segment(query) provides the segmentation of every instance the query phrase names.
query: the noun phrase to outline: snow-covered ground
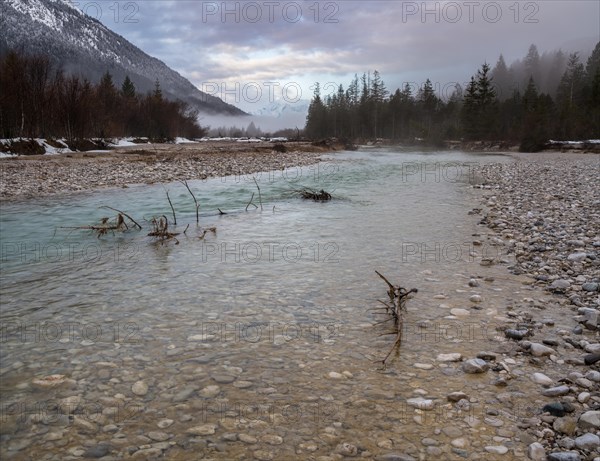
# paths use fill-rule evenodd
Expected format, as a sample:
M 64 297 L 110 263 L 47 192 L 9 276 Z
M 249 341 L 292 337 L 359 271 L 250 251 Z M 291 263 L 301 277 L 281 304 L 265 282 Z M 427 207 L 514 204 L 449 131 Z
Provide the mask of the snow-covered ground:
M 0 154 L 0 158 L 5 158 L 14 157 L 20 155 L 11 151 L 11 145 L 15 143 L 28 142 L 32 141 L 44 149 L 44 155 L 51 155 L 69 153 L 75 152 L 70 149 L 65 139 L 57 139 L 49 140 L 42 138 L 13 138 L 11 139 L 0 139 L 0 144 L 2 147 Z M 97 149 L 86 151 L 89 153 L 102 153 L 109 152 L 110 149 L 143 145 L 149 142 L 148 138 L 136 138 L 129 137 L 125 138 L 120 138 L 104 139 L 94 138 L 88 141 L 99 144 Z M 193 143 L 198 141 L 191 140 L 181 137 L 177 137 L 174 141 L 175 144 Z
M 600 139 L 589 139 L 591 140 L 571 141 L 564 141 L 548 140 L 549 144 L 567 145 L 576 146 L 580 146 L 584 144 L 600 144 Z
M 234 142 L 247 143 L 270 142 L 287 142 L 289 138 L 283 137 L 279 137 L 267 138 L 269 137 L 254 138 L 240 137 L 242 138 L 232 137 L 217 137 L 213 138 L 209 137 L 200 138 L 200 142 Z

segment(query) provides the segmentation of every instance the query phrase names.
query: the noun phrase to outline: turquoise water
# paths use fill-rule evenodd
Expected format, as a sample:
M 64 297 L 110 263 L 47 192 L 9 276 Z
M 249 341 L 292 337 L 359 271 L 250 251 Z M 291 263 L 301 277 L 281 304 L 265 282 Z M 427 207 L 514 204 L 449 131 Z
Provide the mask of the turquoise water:
M 40 399 L 30 384 L 33 378 L 59 373 L 77 380 L 77 393 L 87 401 L 96 401 L 100 394 L 130 393 L 131 381 L 142 378 L 175 390 L 187 385 L 191 378 L 181 371 L 192 356 L 210 354 L 215 360 L 202 361 L 203 372 L 193 382 L 210 384 L 210 375 L 225 367 L 242 370 L 239 379 L 274 387 L 285 380 L 288 398 L 303 400 L 306 388 L 316 395 L 329 394 L 327 381 L 319 384 L 304 374 L 271 366 L 275 356 L 285 363 L 312 368 L 319 376 L 345 362 L 344 369 L 373 371 L 363 378 L 367 388 L 379 379 L 372 359 L 385 354 L 391 339 L 373 333 L 371 309 L 385 296 L 385 286 L 373 271 L 378 270 L 404 286 L 420 288 L 420 296 L 409 302 L 412 323 L 441 321 L 448 313 L 433 296 L 454 291 L 457 273 L 467 278 L 474 221 L 466 212 L 478 204 L 480 192 L 470 187 L 477 179 L 477 166 L 485 162 L 509 162 L 510 157 L 453 152 L 414 152 L 374 149 L 336 154 L 319 165 L 253 175 L 260 187 L 263 209 L 246 206 L 254 191 L 254 203 L 259 204 L 257 189 L 252 177 L 230 177 L 188 182 L 201 204 L 200 226 L 196 226 L 194 202 L 183 184 L 143 185 L 3 204 L 0 225 L 2 239 L 1 304 L 2 338 L 2 403 Z M 90 231 L 60 228 L 91 225 L 116 213 L 98 207 L 105 205 L 126 211 L 144 228 L 98 237 Z M 168 190 L 177 214 L 177 239 L 161 243 L 148 236 L 152 216 L 172 217 L 164 188 Z M 412 362 L 445 350 L 444 345 L 421 342 L 412 343 L 403 357 Z M 303 186 L 330 191 L 335 199 L 324 203 L 302 200 L 292 193 Z M 99 377 L 97 363 L 110 362 L 136 371 L 122 378 L 115 370 L 112 385 L 104 374 Z M 171 401 L 157 395 L 145 408 L 163 415 L 172 410 Z M 227 398 L 253 400 L 259 398 L 228 386 Z M 144 423 L 139 421 L 122 429 L 144 430 Z M 204 229 L 215 226 L 217 232 L 200 239 Z M 363 393 L 360 382 L 348 395 Z M 356 422 L 360 434 L 366 422 Z M 42 449 L 34 443 L 26 451 Z M 466 345 L 476 351 L 482 344 Z M 109 388 L 94 386 L 99 381 Z

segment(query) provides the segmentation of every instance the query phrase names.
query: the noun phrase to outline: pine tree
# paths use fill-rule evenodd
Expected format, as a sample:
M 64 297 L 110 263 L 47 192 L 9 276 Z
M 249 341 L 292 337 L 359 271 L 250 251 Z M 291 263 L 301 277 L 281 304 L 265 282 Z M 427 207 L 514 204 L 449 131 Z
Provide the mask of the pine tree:
M 533 77 L 534 81 L 541 82 L 540 63 L 540 57 L 536 44 L 531 44 L 529 49 L 524 61 L 525 69 L 525 80 L 524 84 L 527 85 L 530 77 Z
M 510 97 L 512 85 L 510 79 L 509 71 L 502 54 L 500 54 L 499 58 L 491 74 L 495 84 L 495 87 L 497 91 L 498 99 L 502 101 Z
M 313 139 L 319 139 L 324 138 L 327 134 L 327 112 L 320 95 L 320 84 L 317 82 L 315 86 L 314 94 L 309 107 L 305 129 L 307 136 Z
M 466 89 L 464 96 L 464 101 L 461 113 L 462 129 L 466 139 L 471 140 L 475 139 L 479 136 L 478 127 L 478 120 L 479 114 L 478 101 L 477 84 L 474 77 L 472 77 Z
M 127 98 L 135 98 L 136 94 L 136 90 L 135 86 L 131 80 L 130 79 L 128 75 L 126 75 L 125 79 L 122 85 L 121 90 L 122 94 Z
M 432 83 L 429 78 L 428 78 L 423 86 L 419 91 L 417 98 L 421 119 L 420 121 L 421 125 L 421 130 L 420 137 L 428 139 L 432 136 L 432 125 L 438 108 L 439 100 L 435 94 Z
M 497 107 L 496 92 L 492 83 L 492 78 L 488 75 L 490 71 L 490 67 L 486 62 L 478 72 L 476 86 L 477 90 L 478 122 L 478 133 L 481 139 L 492 139 L 495 135 L 495 126 L 497 114 Z
M 567 68 L 561 79 L 557 92 L 557 102 L 559 109 L 559 135 L 566 140 L 578 137 L 584 135 L 584 129 L 585 125 L 584 116 L 584 103 L 583 98 L 584 94 L 585 74 L 583 65 L 580 61 L 578 53 L 572 53 L 569 57 Z
M 163 97 L 161 88 L 160 83 L 158 79 L 156 79 L 155 84 L 154 90 L 152 94 L 152 96 L 157 100 L 161 102 Z

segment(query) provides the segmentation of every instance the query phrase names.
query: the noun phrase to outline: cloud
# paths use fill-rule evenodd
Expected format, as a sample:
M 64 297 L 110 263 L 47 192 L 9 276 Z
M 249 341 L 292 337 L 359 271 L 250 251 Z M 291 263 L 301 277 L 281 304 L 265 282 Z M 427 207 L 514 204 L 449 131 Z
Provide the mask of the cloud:
M 103 22 L 150 54 L 164 61 L 199 87 L 210 81 L 242 86 L 249 82 L 279 82 L 281 87 L 288 82 L 296 82 L 304 88 L 304 99 L 314 80 L 339 82 L 346 86 L 355 73 L 378 69 L 391 90 L 404 81 L 422 82 L 428 77 L 437 82 L 466 81 L 484 61 L 494 63 L 501 52 L 509 62 L 525 55 L 530 44 L 535 43 L 541 51 L 558 49 L 568 43 L 593 43 L 600 40 L 600 2 L 583 0 L 518 2 L 496 1 L 349 1 L 325 2 L 261 1 L 212 2 L 179 0 L 138 0 L 137 23 L 126 23 L 104 14 Z

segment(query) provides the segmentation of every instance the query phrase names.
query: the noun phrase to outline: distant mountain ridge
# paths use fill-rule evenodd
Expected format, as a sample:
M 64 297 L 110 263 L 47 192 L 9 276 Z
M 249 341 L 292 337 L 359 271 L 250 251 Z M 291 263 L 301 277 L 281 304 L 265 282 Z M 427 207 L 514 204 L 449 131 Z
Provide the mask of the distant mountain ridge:
M 107 70 L 111 73 L 116 84 L 120 85 L 127 74 L 133 82 L 140 94 L 153 89 L 155 81 L 159 80 L 163 94 L 170 99 L 181 99 L 202 113 L 226 115 L 246 115 L 242 110 L 215 97 L 202 92 L 186 79 L 159 60 L 150 56 L 124 38 L 109 29 L 99 21 L 85 14 L 74 6 L 67 0 L 0 0 L 0 56 L 12 48 L 31 54 L 47 54 L 54 65 L 62 67 L 67 73 L 82 75 L 96 83 Z

